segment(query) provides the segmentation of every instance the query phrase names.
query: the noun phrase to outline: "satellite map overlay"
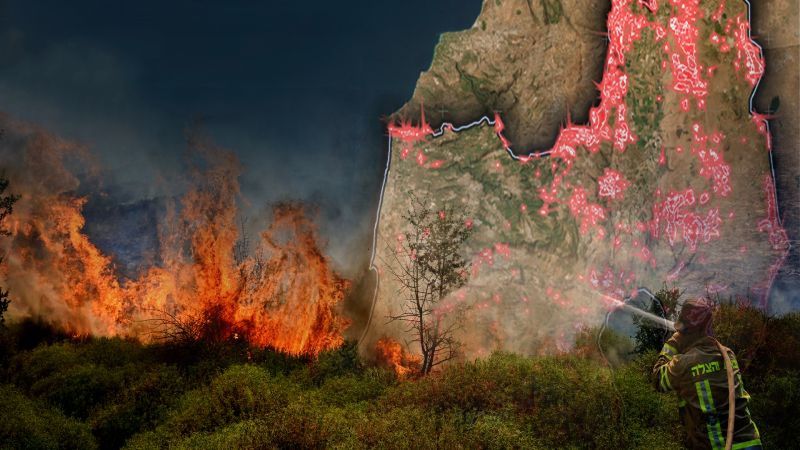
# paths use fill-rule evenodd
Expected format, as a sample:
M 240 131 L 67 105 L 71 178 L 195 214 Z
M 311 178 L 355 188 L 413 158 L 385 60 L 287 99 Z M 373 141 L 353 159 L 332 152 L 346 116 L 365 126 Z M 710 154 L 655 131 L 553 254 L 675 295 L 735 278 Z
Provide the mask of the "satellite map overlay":
M 449 202 L 470 213 L 464 226 L 476 230 L 468 245 L 472 266 L 469 282 L 446 300 L 474 304 L 466 329 L 490 348 L 472 347 L 477 354 L 498 348 L 518 352 L 541 347 L 542 342 L 570 342 L 583 321 L 596 321 L 611 305 L 642 286 L 658 286 L 667 280 L 691 294 L 750 295 L 766 308 L 775 278 L 788 257 L 790 244 L 777 203 L 771 137 L 767 116 L 754 110 L 751 98 L 765 71 L 764 51 L 752 40 L 749 4 L 737 1 L 613 1 L 606 19 L 607 50 L 589 30 L 596 26 L 602 7 L 555 2 L 486 2 L 474 28 L 441 37 L 431 68 L 420 77 L 412 99 L 389 127 L 391 153 L 377 227 L 375 266 L 379 276 L 385 271 L 386 252 L 404 238 L 402 218 L 408 191 L 429 196 L 434 207 Z M 578 120 L 562 107 L 558 118 L 552 118 L 552 103 L 575 104 L 592 86 L 592 69 L 580 56 L 603 53 L 602 78 L 595 84 L 598 98 Z M 442 108 L 476 110 L 491 103 L 499 111 L 467 123 L 443 123 L 434 130 L 426 120 Z M 397 287 L 382 278 L 375 307 L 390 312 Z M 545 147 L 541 123 L 563 122 L 552 145 Z
M 800 440 L 800 0 L 379 0 L 272 2 L 197 0 L 110 2 L 95 0 L 1 0 L 0 5 L 0 384 L 0 449 L 682 449 L 727 450 L 796 449 Z

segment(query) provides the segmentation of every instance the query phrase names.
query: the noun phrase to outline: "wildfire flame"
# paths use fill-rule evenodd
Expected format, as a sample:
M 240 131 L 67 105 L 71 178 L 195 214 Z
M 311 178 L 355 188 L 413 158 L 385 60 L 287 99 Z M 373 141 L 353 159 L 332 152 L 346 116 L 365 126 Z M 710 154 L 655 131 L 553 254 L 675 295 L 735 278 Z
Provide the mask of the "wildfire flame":
M 386 337 L 382 337 L 376 344 L 376 356 L 379 363 L 380 364 L 393 369 L 398 376 L 403 377 L 419 370 L 421 361 L 419 356 L 407 353 L 398 342 Z
M 0 150 L 0 163 L 7 168 L 12 190 L 23 195 L 6 225 L 12 235 L 0 243 L 6 258 L 2 271 L 2 285 L 11 291 L 13 299 L 10 312 L 11 317 L 40 316 L 74 334 L 137 336 L 146 340 L 154 319 L 161 324 L 195 324 L 193 331 L 218 340 L 243 336 L 252 344 L 294 354 L 314 355 L 343 344 L 342 333 L 350 323 L 338 313 L 349 283 L 334 272 L 319 247 L 316 229 L 302 205 L 285 203 L 274 207 L 272 223 L 259 237 L 254 250 L 238 259 L 233 252 L 241 237 L 236 226 L 240 167 L 235 154 L 197 142 L 191 185 L 178 204 L 168 205 L 166 217 L 159 226 L 160 262 L 146 269 L 136 279 L 120 279 L 110 256 L 103 254 L 84 231 L 85 220 L 82 210 L 88 199 L 75 195 L 81 180 L 69 169 L 71 158 L 84 165 L 90 158 L 70 145 L 40 130 L 14 124 L 15 140 Z

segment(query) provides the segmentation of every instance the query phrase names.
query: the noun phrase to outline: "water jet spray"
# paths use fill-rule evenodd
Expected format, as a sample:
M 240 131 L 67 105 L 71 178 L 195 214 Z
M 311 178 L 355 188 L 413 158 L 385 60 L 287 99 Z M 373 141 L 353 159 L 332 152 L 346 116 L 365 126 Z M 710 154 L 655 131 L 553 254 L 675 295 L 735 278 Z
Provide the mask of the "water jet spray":
M 659 325 L 661 325 L 669 331 L 675 331 L 675 326 L 674 322 L 667 319 L 641 309 L 627 303 L 623 300 L 617 299 L 605 294 L 600 294 L 604 299 L 610 302 L 619 309 L 622 309 Z M 639 288 L 636 293 L 643 293 L 649 296 L 655 301 L 658 301 L 653 294 L 646 288 Z

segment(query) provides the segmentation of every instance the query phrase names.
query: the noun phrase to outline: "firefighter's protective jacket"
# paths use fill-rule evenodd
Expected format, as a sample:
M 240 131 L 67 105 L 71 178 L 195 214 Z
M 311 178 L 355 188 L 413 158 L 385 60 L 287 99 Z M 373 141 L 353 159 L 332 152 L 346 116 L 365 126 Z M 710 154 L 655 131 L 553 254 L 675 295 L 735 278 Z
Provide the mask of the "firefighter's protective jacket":
M 680 402 L 680 416 L 687 433 L 687 445 L 693 449 L 724 450 L 728 419 L 728 391 L 727 374 L 723 357 L 714 339 L 707 336 L 687 339 L 679 333 L 675 333 L 664 345 L 653 370 L 654 384 L 662 392 L 676 391 Z M 734 374 L 736 396 L 733 450 L 752 449 L 761 449 L 761 443 L 758 429 L 752 420 L 747 406 L 750 397 L 744 387 L 736 358 L 733 352 L 729 350 L 729 355 Z

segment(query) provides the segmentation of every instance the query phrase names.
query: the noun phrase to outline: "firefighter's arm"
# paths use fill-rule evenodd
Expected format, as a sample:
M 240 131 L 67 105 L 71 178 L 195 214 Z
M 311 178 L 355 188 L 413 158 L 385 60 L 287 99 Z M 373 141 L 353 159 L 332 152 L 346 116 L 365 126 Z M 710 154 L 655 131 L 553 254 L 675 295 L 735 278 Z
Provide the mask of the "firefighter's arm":
M 674 390 L 678 378 L 677 374 L 679 373 L 681 357 L 679 347 L 680 336 L 676 332 L 672 337 L 665 342 L 652 371 L 652 381 L 658 391 L 666 392 Z

